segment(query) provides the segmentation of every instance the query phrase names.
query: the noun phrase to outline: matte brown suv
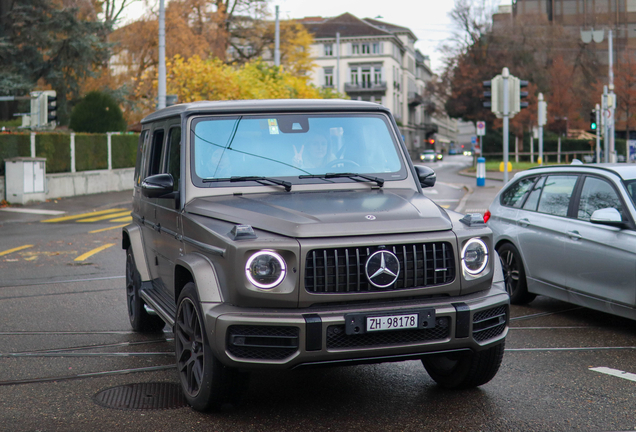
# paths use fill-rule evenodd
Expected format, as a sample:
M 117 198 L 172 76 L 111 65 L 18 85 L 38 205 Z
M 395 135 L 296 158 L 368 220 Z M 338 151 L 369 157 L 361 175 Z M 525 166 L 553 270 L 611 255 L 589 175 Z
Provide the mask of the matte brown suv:
M 494 377 L 501 363 L 508 326 L 508 300 L 499 260 L 492 246 L 492 234 L 480 217 L 446 211 L 424 196 L 421 189 L 435 184 L 435 174 L 430 168 L 412 165 L 391 113 L 379 104 L 349 101 L 305 100 L 195 102 L 166 108 L 145 118 L 139 142 L 133 201 L 133 223 L 123 229 L 123 248 L 127 250 L 126 274 L 129 318 L 135 331 L 159 331 L 167 324 L 174 330 L 177 370 L 186 398 L 197 411 L 213 408 L 238 399 L 250 370 L 395 361 L 421 359 L 430 376 L 443 387 L 458 388 L 483 385 Z

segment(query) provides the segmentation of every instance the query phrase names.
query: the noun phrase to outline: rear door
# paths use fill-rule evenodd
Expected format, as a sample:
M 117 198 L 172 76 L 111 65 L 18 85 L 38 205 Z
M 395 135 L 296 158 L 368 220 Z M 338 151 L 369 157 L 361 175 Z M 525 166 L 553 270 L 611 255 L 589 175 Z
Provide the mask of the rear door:
M 606 208 L 615 208 L 621 213 L 624 221 L 631 222 L 629 214 L 615 185 L 606 178 L 594 176 L 585 176 L 576 208 L 576 218 L 569 221 L 567 229 L 566 256 L 568 260 L 567 286 L 572 291 L 626 305 L 634 306 L 636 301 L 636 233 L 632 230 L 591 223 L 589 219 L 595 210 Z
M 523 208 L 518 211 L 517 216 L 518 233 L 517 238 L 518 247 L 525 265 L 528 287 L 531 292 L 542 293 L 554 286 L 561 288 L 565 287 L 566 277 L 566 249 L 565 245 L 568 239 L 566 233 L 569 221 L 571 199 L 578 179 L 578 175 L 564 174 L 543 176 L 535 185 L 525 202 Z

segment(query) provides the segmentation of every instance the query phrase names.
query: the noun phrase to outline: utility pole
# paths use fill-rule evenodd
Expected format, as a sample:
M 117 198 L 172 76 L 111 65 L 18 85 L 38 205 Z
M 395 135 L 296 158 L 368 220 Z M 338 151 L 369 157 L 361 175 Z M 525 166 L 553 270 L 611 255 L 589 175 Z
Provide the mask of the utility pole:
M 608 109 L 610 114 L 609 129 L 609 148 L 610 159 L 607 161 L 614 163 L 616 162 L 615 139 L 615 102 L 614 85 L 613 62 L 613 40 L 612 31 L 611 28 L 608 32 L 608 55 L 609 71 L 608 75 L 609 79 L 609 86 Z
M 509 77 L 510 77 L 508 68 L 504 67 L 502 71 L 503 85 L 503 113 L 502 111 L 503 119 L 503 149 L 504 175 L 503 179 L 504 185 L 508 183 L 508 179 L 509 145 L 509 116 L 510 112 L 509 105 Z
M 538 163 L 542 166 L 544 162 L 543 151 L 543 127 L 547 122 L 547 104 L 544 100 L 544 97 L 542 93 L 539 93 L 538 98 L 538 130 L 539 150 Z
M 338 31 L 336 34 L 336 52 L 337 56 L 336 73 L 336 88 L 337 92 L 340 92 L 340 34 Z
M 165 52 L 165 9 L 164 0 L 160 0 L 159 23 L 159 28 L 158 67 L 158 109 L 162 109 L 166 107 L 166 75 Z
M 280 66 L 280 35 L 279 14 L 279 7 L 277 4 L 275 7 L 275 66 Z
M 610 113 L 608 106 L 608 86 L 604 86 L 603 90 L 602 101 L 602 109 L 603 113 L 602 120 L 603 125 L 604 147 L 604 162 L 607 163 L 610 161 L 609 142 L 609 126 L 610 120 L 606 114 L 606 113 Z

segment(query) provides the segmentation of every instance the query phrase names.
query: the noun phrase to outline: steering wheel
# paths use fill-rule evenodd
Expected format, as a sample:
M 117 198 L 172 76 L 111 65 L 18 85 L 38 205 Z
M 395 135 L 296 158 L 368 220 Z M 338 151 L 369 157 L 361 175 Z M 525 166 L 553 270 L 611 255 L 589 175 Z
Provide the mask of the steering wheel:
M 326 164 L 325 168 L 328 170 L 337 167 L 342 167 L 345 172 L 348 168 L 346 167 L 355 168 L 360 168 L 360 164 L 352 160 L 348 159 L 336 159 Z

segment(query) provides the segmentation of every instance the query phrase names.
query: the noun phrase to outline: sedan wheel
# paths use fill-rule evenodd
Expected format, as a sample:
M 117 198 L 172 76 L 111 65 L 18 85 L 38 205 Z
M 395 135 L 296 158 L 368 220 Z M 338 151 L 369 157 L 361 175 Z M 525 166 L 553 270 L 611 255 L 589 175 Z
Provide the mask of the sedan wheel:
M 524 266 L 519 253 L 515 246 L 509 243 L 506 243 L 499 247 L 498 251 L 501 261 L 506 289 L 510 297 L 511 304 L 526 304 L 535 299 L 536 295 L 528 292 Z

